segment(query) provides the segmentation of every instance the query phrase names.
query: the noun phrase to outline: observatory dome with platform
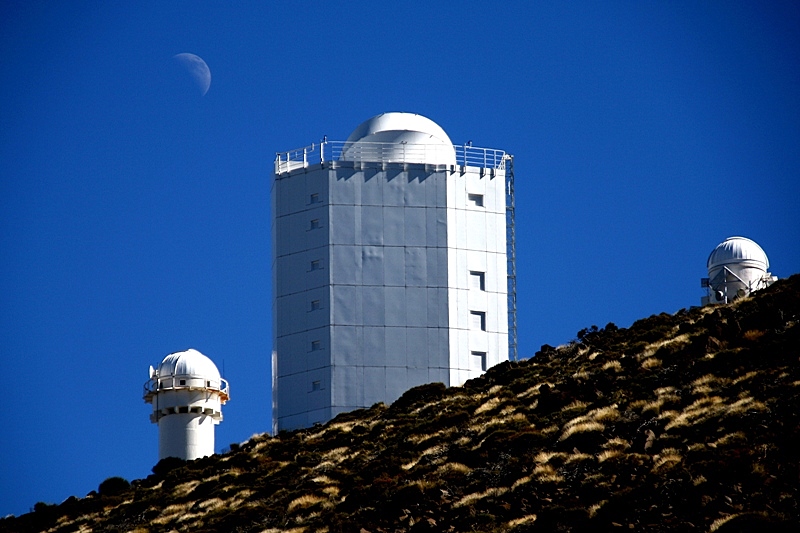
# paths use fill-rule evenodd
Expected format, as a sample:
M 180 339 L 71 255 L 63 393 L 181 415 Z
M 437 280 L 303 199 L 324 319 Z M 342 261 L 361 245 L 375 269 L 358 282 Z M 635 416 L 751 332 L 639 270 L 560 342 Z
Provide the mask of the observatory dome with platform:
M 508 359 L 516 359 L 516 318 L 513 157 L 502 150 L 454 144 L 444 129 L 432 120 L 416 113 L 386 112 L 360 123 L 344 141 L 327 140 L 277 154 L 271 184 L 273 255 L 273 431 L 289 430 L 326 422 L 342 412 L 370 406 L 378 402 L 391 403 L 412 387 L 434 381 L 457 386 Z
M 150 379 L 144 384 L 144 401 L 153 405 L 153 412 L 150 417 L 151 422 L 159 424 L 159 459 L 174 457 L 190 460 L 214 454 L 214 427 L 223 420 L 221 406 L 229 400 L 229 386 L 211 359 L 193 348 L 166 356 L 156 369 L 150 366 Z
M 708 277 L 701 280 L 702 287 L 707 288 L 708 294 L 702 298 L 701 305 L 712 303 L 727 303 L 748 295 L 752 292 L 767 287 L 776 281 L 777 277 L 773 276 L 768 272 L 769 266 L 769 261 L 765 252 L 758 244 L 750 239 L 739 236 L 734 236 L 726 239 L 711 252 L 707 261 Z

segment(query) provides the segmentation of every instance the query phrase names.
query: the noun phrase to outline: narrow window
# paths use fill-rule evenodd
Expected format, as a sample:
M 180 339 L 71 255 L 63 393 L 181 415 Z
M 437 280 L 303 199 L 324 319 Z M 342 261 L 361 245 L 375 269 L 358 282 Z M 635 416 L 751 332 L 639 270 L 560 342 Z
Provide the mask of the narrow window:
M 313 311 L 321 309 L 321 301 L 319 300 L 314 300 L 312 301 L 311 302 L 311 311 Z
M 311 385 L 312 385 L 311 390 L 314 391 L 320 391 L 321 389 L 321 383 L 318 379 L 317 381 L 313 381 Z
M 470 271 L 470 288 L 482 291 L 485 291 L 485 273 L 478 271 Z
M 483 371 L 487 371 L 487 362 L 486 358 L 487 354 L 484 352 L 473 351 L 471 352 L 475 362 L 475 366 L 479 368 Z
M 312 260 L 311 263 L 311 269 L 312 271 L 317 270 L 321 270 L 322 268 L 322 264 L 321 260 Z
M 318 203 L 320 202 L 320 198 L 318 193 L 314 193 L 310 195 L 309 203 L 312 204 Z
M 484 196 L 480 194 L 468 194 L 468 202 L 471 206 L 480 207 L 484 207 Z
M 320 223 L 319 219 L 312 219 L 310 222 L 310 230 L 319 229 L 320 227 Z
M 315 340 L 311 342 L 311 351 L 318 351 L 322 349 L 320 340 Z
M 471 311 L 471 329 L 477 330 L 486 331 L 486 313 L 481 311 Z
M 206 381 L 206 387 L 211 387 L 211 381 Z

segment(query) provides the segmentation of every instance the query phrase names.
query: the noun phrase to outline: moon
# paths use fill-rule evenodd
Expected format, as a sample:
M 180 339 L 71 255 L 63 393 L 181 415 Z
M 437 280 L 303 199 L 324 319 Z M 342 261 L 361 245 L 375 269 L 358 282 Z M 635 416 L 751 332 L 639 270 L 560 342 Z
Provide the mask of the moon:
M 180 53 L 173 56 L 173 59 L 177 61 L 189 73 L 200 90 L 203 96 L 208 92 L 211 82 L 211 73 L 209 68 L 205 61 L 200 57 L 191 53 Z

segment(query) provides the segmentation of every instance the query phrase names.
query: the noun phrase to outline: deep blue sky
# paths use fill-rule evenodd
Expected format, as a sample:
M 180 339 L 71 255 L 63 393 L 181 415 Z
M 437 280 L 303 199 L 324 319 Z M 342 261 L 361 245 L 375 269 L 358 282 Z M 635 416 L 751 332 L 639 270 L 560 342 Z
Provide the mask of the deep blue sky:
M 271 284 L 269 186 L 273 154 L 327 138 L 344 140 L 361 121 L 384 111 L 417 112 L 438 122 L 455 142 L 504 149 L 515 155 L 517 195 L 519 349 L 528 358 L 544 343 L 560 345 L 591 324 L 628 326 L 634 319 L 699 304 L 707 254 L 728 235 L 744 235 L 757 241 L 768 253 L 774 274 L 783 277 L 800 271 L 800 7 L 797 2 L 454 2 L 440 8 L 431 2 L 239 2 L 235 10 L 220 2 L 96 2 L 4 2 L 0 9 L 0 364 L 4 379 L 3 437 L 0 441 L 0 515 L 26 513 L 38 500 L 57 503 L 71 495 L 83 496 L 108 477 L 144 478 L 157 460 L 157 431 L 140 396 L 148 368 L 169 353 L 195 347 L 215 360 L 231 383 L 232 397 L 217 433 L 217 450 L 270 429 Z M 199 54 L 212 69 L 212 86 L 204 97 L 170 58 L 181 51 Z

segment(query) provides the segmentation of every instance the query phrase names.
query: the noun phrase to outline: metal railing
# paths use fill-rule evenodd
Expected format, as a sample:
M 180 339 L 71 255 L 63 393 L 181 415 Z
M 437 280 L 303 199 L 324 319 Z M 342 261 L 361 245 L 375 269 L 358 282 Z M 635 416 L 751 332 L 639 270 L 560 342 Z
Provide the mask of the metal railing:
M 223 400 L 229 399 L 229 385 L 226 379 L 220 377 L 219 381 L 213 380 L 209 380 L 205 377 L 192 375 L 168 375 L 160 378 L 156 377 L 149 379 L 143 386 L 143 395 L 146 401 L 161 391 L 185 389 L 190 390 L 203 390 L 217 392 L 222 396 Z M 184 382 L 182 385 L 181 380 Z
M 328 162 L 345 161 L 388 163 L 422 163 L 467 166 L 491 169 L 505 169 L 506 153 L 502 150 L 461 145 L 429 144 L 332 141 L 324 140 L 308 146 L 276 154 L 274 174 L 283 174 L 299 168 L 304 168 L 310 165 Z

